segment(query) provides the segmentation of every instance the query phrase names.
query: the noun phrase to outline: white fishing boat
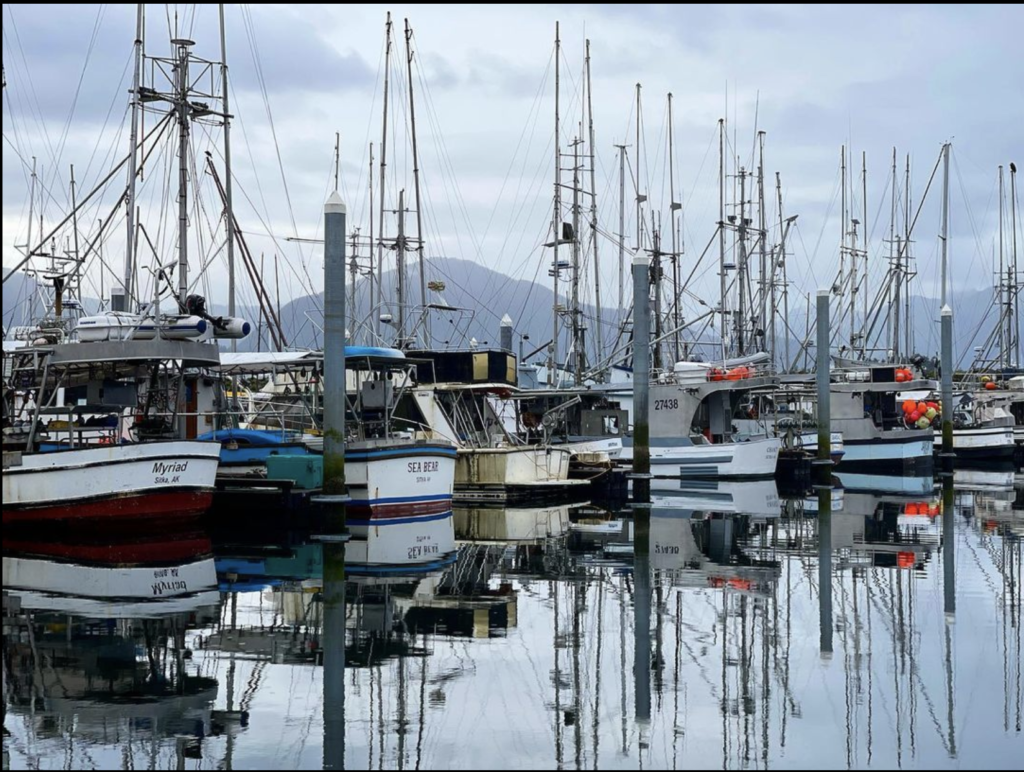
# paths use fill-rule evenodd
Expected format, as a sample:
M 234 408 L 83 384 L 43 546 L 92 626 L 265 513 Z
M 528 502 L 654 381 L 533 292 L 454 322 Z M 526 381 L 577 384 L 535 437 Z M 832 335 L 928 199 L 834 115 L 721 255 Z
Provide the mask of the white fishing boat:
M 3 399 L 4 415 L 3 493 L 5 525 L 66 520 L 100 522 L 189 517 L 203 513 L 210 504 L 215 483 L 218 445 L 195 439 L 212 421 L 213 396 L 203 405 L 197 392 L 219 361 L 218 338 L 244 338 L 251 326 L 242 319 L 207 314 L 205 297 L 189 294 L 189 178 L 184 165 L 191 152 L 188 138 L 194 122 L 226 123 L 218 112 L 214 121 L 209 104 L 193 101 L 195 84 L 186 74 L 190 66 L 212 67 L 192 54 L 193 41 L 175 39 L 172 57 L 154 62 L 153 77 L 175 72 L 167 88 L 155 89 L 143 82 L 144 62 L 141 40 L 136 40 L 129 155 L 117 168 L 128 166 L 128 191 L 124 200 L 129 225 L 124 266 L 109 297 L 110 307 L 92 316 L 82 315 L 82 274 L 89 268 L 77 253 L 48 254 L 47 243 L 72 239 L 61 228 L 75 228 L 83 206 L 109 182 L 113 173 L 93 191 L 41 242 L 28 244 L 19 268 L 45 259 L 44 279 L 53 290 L 52 302 L 19 346 L 4 347 Z M 138 131 L 143 101 L 152 112 L 164 111 L 157 125 L 177 132 L 150 130 L 148 142 L 181 159 L 177 201 L 178 242 L 174 262 L 156 265 L 150 293 L 138 279 L 136 187 L 146 167 Z M 169 209 L 156 212 L 157 219 L 172 214 Z M 173 306 L 173 313 L 163 313 L 162 303 Z M 16 271 L 5 273 L 5 283 Z
M 202 514 L 210 506 L 215 485 L 220 446 L 188 438 L 188 421 L 183 428 L 165 414 L 145 413 L 146 393 L 152 393 L 152 382 L 147 375 L 175 362 L 183 378 L 183 370 L 216 364 L 218 351 L 213 346 L 188 342 L 155 340 L 60 344 L 53 347 L 28 347 L 17 349 L 11 356 L 12 371 L 30 371 L 39 379 L 35 407 L 27 411 L 30 427 L 17 444 L 5 442 L 3 461 L 4 525 L 25 524 L 60 520 L 107 522 L 190 517 Z M 60 377 L 66 402 L 81 394 L 83 404 L 49 409 L 41 407 L 50 397 L 52 384 L 43 375 Z M 93 401 L 89 398 L 99 394 L 105 382 L 104 396 Z M 106 377 L 95 377 L 98 366 Z

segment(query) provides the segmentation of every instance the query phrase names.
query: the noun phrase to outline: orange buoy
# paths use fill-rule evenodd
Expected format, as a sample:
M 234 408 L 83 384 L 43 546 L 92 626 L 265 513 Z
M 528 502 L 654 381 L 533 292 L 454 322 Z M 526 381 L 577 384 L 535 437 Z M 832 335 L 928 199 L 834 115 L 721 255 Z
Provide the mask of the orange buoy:
M 990 381 L 985 384 L 986 391 L 987 390 L 993 390 L 997 389 L 997 385 L 994 381 Z
M 745 366 L 740 366 L 730 369 L 725 376 L 726 380 L 734 381 L 750 377 L 750 370 Z
M 915 556 L 913 552 L 897 552 L 897 566 L 900 568 L 912 568 L 915 564 Z

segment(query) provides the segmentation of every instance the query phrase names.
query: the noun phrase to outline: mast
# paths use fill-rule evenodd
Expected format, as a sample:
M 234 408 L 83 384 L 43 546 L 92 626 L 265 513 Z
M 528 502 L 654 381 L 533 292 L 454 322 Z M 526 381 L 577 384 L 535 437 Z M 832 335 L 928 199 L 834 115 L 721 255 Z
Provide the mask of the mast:
M 399 193 L 398 214 L 398 234 L 396 246 L 397 276 L 398 335 L 396 343 L 396 348 L 404 348 L 406 337 L 406 277 L 405 273 L 406 267 L 405 255 L 406 251 L 405 222 L 405 190 L 401 189 Z
M 767 241 L 767 235 L 764 186 L 764 143 L 765 131 L 758 131 L 759 153 L 758 184 L 760 246 L 759 253 L 760 263 L 758 315 L 757 328 L 760 332 L 761 344 L 764 347 L 767 325 L 767 305 L 769 294 L 768 282 L 770 278 L 768 274 Z M 774 358 L 774 349 L 771 354 Z
M 379 236 L 377 270 L 377 297 L 374 309 L 374 329 L 379 337 L 380 331 L 380 318 L 383 301 L 382 276 L 383 254 L 385 191 L 386 186 L 387 142 L 388 101 L 392 34 L 391 13 L 388 11 L 386 25 L 385 78 L 384 83 L 382 134 L 380 172 L 380 189 Z
M 899 357 L 900 349 L 900 321 L 901 301 L 902 265 L 902 254 L 900 246 L 896 242 L 895 228 L 897 213 L 897 167 L 896 148 L 893 147 L 892 164 L 890 239 L 890 261 L 895 253 L 893 285 L 892 322 L 892 336 L 891 340 L 892 356 L 888 360 L 895 363 Z
M 941 307 L 943 308 L 947 305 L 948 267 L 948 236 L 949 214 L 949 159 L 950 143 L 943 144 L 943 188 L 941 254 Z
M 1010 288 L 1009 283 L 1003 284 L 1010 277 L 1005 273 L 1004 250 L 1004 235 L 1003 231 L 1004 219 L 1004 180 L 1003 165 L 998 165 L 998 255 L 997 282 L 998 304 L 1000 308 L 1000 321 L 998 327 L 1000 367 L 1008 367 L 1009 363 L 1007 332 L 1012 333 L 1004 323 L 1001 315 L 1005 314 L 1009 317 L 1008 293 Z
M 37 179 L 37 173 L 36 168 L 37 160 L 35 156 L 32 157 L 32 167 L 29 210 L 28 231 L 25 248 L 25 256 L 30 257 L 32 246 L 32 229 L 34 218 L 35 194 Z
M 144 27 L 144 4 L 140 3 L 137 6 L 137 27 L 134 48 L 135 65 L 134 70 L 131 109 L 130 150 L 128 177 L 128 189 L 126 207 L 127 236 L 125 250 L 125 258 L 122 283 L 124 294 L 123 300 L 117 304 L 112 303 L 112 311 L 127 311 L 133 293 L 134 281 L 135 208 L 138 146 L 138 131 L 140 112 L 140 92 L 142 73 L 142 58 Z
M 179 215 L 179 232 L 178 297 L 179 305 L 184 303 L 188 292 L 188 247 L 187 243 L 188 225 L 188 158 L 189 116 L 190 106 L 188 101 L 189 83 L 188 71 L 189 49 L 195 43 L 185 39 L 176 39 L 171 42 L 176 46 L 178 55 L 176 67 L 178 80 L 177 89 L 177 105 L 179 136 L 179 189 L 178 193 Z
M 772 268 L 772 362 L 777 361 L 777 331 L 778 303 L 776 295 L 777 283 L 775 279 L 776 267 L 782 270 L 782 295 L 784 308 L 782 313 L 784 334 L 784 362 L 788 365 L 790 361 L 790 339 L 788 323 L 789 318 L 788 295 L 788 276 L 786 262 L 786 243 L 787 229 L 784 223 L 783 214 L 783 203 L 780 172 L 776 172 L 776 180 L 780 233 L 780 242 L 778 264 Z
M 904 236 L 904 244 L 906 287 L 904 298 L 904 325 L 905 337 L 904 354 L 909 355 L 913 349 L 913 326 L 911 318 L 911 296 L 908 282 L 913 278 L 910 267 L 911 229 L 910 213 L 911 209 L 911 190 L 910 186 L 911 174 L 910 157 L 909 152 L 906 157 L 905 182 Z
M 1015 366 L 1019 368 L 1023 365 L 1021 342 L 1020 277 L 1017 246 L 1017 234 L 1016 165 L 1010 162 L 1011 227 L 1012 248 L 1011 253 L 1011 265 L 1010 269 L 1012 276 L 1010 298 L 1012 304 L 1008 314 L 1008 325 L 1011 336 L 1009 350 L 1016 355 Z
M 862 358 L 867 358 L 867 330 L 869 311 L 869 283 L 868 260 L 868 241 L 869 237 L 868 224 L 867 185 L 866 151 L 862 151 L 862 205 L 863 215 L 861 225 L 862 240 L 863 244 L 862 253 L 862 260 L 863 274 L 861 291 L 863 299 L 863 314 L 860 338 L 862 353 Z
M 598 231 L 596 177 L 596 151 L 592 101 L 591 71 L 590 62 L 590 39 L 586 43 L 586 75 L 588 130 L 589 139 L 591 203 L 590 220 L 592 243 L 592 256 L 594 267 L 594 277 L 596 316 L 596 353 L 595 362 L 600 363 L 603 359 L 604 346 L 603 339 L 603 319 L 601 299 L 600 270 L 598 255 Z M 604 377 L 599 375 L 599 380 Z
M 571 247 L 572 262 L 571 315 L 572 344 L 575 360 L 574 373 L 577 383 L 586 369 L 586 361 L 581 321 L 580 292 L 581 264 L 579 229 L 580 203 L 579 199 L 580 187 L 579 173 L 580 167 L 580 154 L 579 150 L 582 140 L 576 137 L 573 142 L 573 194 L 572 215 L 573 235 Z
M 641 180 L 641 161 L 642 157 L 641 144 L 641 83 L 636 83 L 636 145 L 637 149 L 636 170 L 636 204 L 637 210 L 636 214 L 637 224 L 637 250 L 643 249 L 642 205 L 646 197 L 640 192 Z
M 421 302 L 425 336 L 428 346 L 431 339 L 429 314 L 427 309 L 425 260 L 422 227 L 421 194 L 419 168 L 414 95 L 412 75 L 412 65 L 413 53 L 411 44 L 412 30 L 406 17 L 405 22 L 405 31 L 410 115 L 412 139 L 414 188 L 416 215 L 416 250 L 418 254 L 418 258 L 421 298 Z
M 727 345 L 728 331 L 727 276 L 726 272 L 725 251 L 725 172 L 724 149 L 725 123 L 724 119 L 719 119 L 719 220 L 718 224 L 719 236 L 720 266 L 720 302 L 721 312 L 720 333 L 724 359 Z
M 371 316 L 379 317 L 379 311 L 375 311 L 374 300 L 374 289 L 376 282 L 376 277 L 374 269 L 374 219 L 372 209 L 374 197 L 373 179 L 374 165 L 373 143 L 371 141 L 369 149 L 368 199 L 370 208 L 369 227 L 369 244 L 368 253 L 369 257 L 368 270 L 369 285 L 367 295 L 367 303 Z M 372 328 L 377 333 L 379 321 L 375 321 Z M 355 306 L 349 313 L 355 315 Z
M 673 303 L 672 308 L 674 360 L 679 362 L 680 358 L 681 297 L 678 233 L 675 218 L 675 212 L 681 207 L 676 203 L 674 191 L 674 158 L 672 93 L 668 93 L 668 137 L 669 159 L 670 213 L 670 224 L 672 243 Z
M 559 352 L 559 330 L 560 326 L 559 313 L 559 243 L 561 239 L 561 190 L 560 125 L 560 23 L 556 21 L 555 58 L 555 131 L 554 144 L 555 166 L 555 183 L 553 213 L 553 289 L 554 293 L 553 304 L 553 335 L 551 361 L 551 371 L 549 375 L 549 383 L 553 385 L 558 382 Z
M 840 255 L 840 289 L 847 283 L 847 270 L 846 261 L 848 256 L 847 243 L 848 230 L 847 203 L 847 179 L 846 156 L 846 148 L 844 144 L 841 148 L 841 232 Z M 836 322 L 837 327 L 841 327 L 843 316 L 844 298 L 840 297 L 838 318 Z
M 227 244 L 228 278 L 228 317 L 236 317 L 236 285 L 234 240 L 230 225 L 233 221 L 233 208 L 232 200 L 233 177 L 231 167 L 230 123 L 227 56 L 226 51 L 226 36 L 224 4 L 219 4 L 219 12 L 221 47 L 221 60 L 224 124 L 225 187 L 226 213 L 225 217 L 226 229 L 228 233 Z M 237 340 L 231 339 L 231 351 L 237 351 Z M 337 190 L 337 174 L 335 188 Z
M 620 203 L 618 261 L 618 307 L 621 313 L 625 306 L 625 293 L 624 288 L 625 272 L 625 232 L 625 168 L 626 144 L 614 146 L 619 150 L 620 184 Z
M 850 254 L 850 344 L 851 354 L 856 353 L 857 343 L 856 320 L 856 304 L 858 292 L 859 278 L 857 260 L 857 229 L 859 222 L 855 217 L 851 221 L 849 256 Z
M 747 171 L 741 166 L 738 173 L 740 190 L 738 233 L 739 258 L 738 263 L 738 302 L 736 319 L 737 349 L 738 355 L 742 357 L 747 354 L 745 333 L 747 308 L 746 303 L 747 291 L 749 279 L 747 262 L 748 258 L 746 246 L 747 232 L 746 203 L 746 181 Z

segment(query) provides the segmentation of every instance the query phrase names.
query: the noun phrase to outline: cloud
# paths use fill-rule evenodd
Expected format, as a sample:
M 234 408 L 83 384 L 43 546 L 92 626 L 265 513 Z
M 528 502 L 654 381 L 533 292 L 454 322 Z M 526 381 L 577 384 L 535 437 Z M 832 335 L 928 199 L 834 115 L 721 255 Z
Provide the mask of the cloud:
M 433 254 L 461 255 L 519 275 L 546 274 L 545 255 L 533 250 L 552 220 L 554 100 L 552 62 L 555 20 L 562 26 L 562 145 L 575 136 L 585 115 L 580 91 L 585 39 L 591 40 L 599 204 L 604 231 L 618 231 L 618 160 L 613 143 L 628 142 L 630 169 L 636 168 L 634 84 L 643 83 L 645 191 L 664 216 L 668 205 L 665 94 L 673 92 L 677 198 L 686 203 L 687 265 L 713 235 L 718 215 L 718 119 L 729 113 L 728 168 L 730 197 L 736 154 L 749 167 L 756 129 L 766 131 L 766 169 L 772 190 L 775 170 L 781 172 L 787 214 L 800 214 L 791 274 L 809 284 L 832 273 L 840 231 L 836 210 L 839 146 L 850 145 L 859 171 L 860 151 L 868 153 L 868 207 L 876 224 L 884 216 L 892 148 L 912 156 L 916 203 L 943 140 L 954 137 L 954 277 L 968 286 L 986 286 L 990 271 L 978 270 L 991 242 L 994 171 L 1021 150 L 1024 100 L 1017 98 L 1024 56 L 1014 38 L 1024 23 L 1024 11 L 1017 7 L 875 6 L 871 7 L 610 5 L 471 6 L 394 6 L 395 45 L 392 71 L 386 206 L 395 208 L 399 189 L 413 190 L 402 19 L 414 26 L 416 103 L 420 159 Z M 284 236 L 315 237 L 332 176 L 334 133 L 342 133 L 342 186 L 355 225 L 367 230 L 367 149 L 371 141 L 380 160 L 385 8 L 373 6 L 275 6 L 228 7 L 228 46 L 236 121 L 233 143 L 239 217 L 250 232 L 272 222 L 278 240 L 253 236 L 253 250 L 285 253 L 297 273 L 317 274 L 316 248 L 283 243 Z M 127 146 L 121 123 L 126 108 L 135 14 L 131 6 L 14 6 L 4 9 L 4 59 L 9 85 L 5 98 L 4 133 L 25 155 L 62 170 L 72 161 L 90 181 Z M 8 146 L 4 145 L 4 225 L 24 217 L 27 182 Z M 220 56 L 213 6 L 178 22 L 197 39 L 197 53 L 214 60 Z M 938 199 L 925 204 L 916 245 L 925 277 L 935 268 Z M 165 51 L 169 19 L 161 6 L 149 7 L 149 51 Z M 633 228 L 632 184 L 627 184 L 627 230 Z M 885 255 L 880 223 L 871 250 Z M 66 200 L 66 171 L 52 185 Z M 203 138 L 219 159 L 219 138 Z M 66 124 L 81 79 L 74 120 Z M 98 32 L 82 76 L 97 19 Z M 269 123 L 263 85 L 275 120 Z M 12 241 L 5 226 L 5 258 Z M 71 126 L 62 152 L 59 139 Z

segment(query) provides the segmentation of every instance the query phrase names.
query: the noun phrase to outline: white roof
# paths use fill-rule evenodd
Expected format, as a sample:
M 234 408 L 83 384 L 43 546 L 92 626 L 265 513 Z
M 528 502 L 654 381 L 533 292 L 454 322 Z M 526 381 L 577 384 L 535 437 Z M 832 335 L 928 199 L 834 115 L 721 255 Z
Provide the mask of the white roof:
M 296 351 L 292 352 L 256 352 L 222 353 L 220 371 L 228 373 L 264 373 L 280 369 L 294 368 L 313 365 L 323 360 L 323 352 L 309 351 Z

